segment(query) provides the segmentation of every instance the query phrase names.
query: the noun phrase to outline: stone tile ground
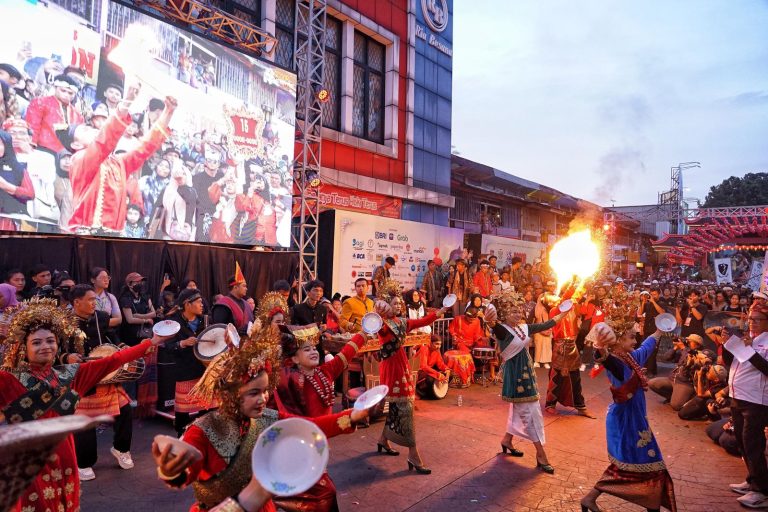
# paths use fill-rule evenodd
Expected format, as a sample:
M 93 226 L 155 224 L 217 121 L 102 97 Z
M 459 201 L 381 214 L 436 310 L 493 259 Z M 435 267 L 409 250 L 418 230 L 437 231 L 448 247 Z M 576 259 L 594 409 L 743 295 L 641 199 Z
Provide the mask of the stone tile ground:
M 500 387 L 462 389 L 463 407 L 457 407 L 457 390 L 451 390 L 446 399 L 439 401 L 417 401 L 417 437 L 423 458 L 434 472 L 428 476 L 407 472 L 405 452 L 398 457 L 386 457 L 375 453 L 375 444 L 382 427 L 381 421 L 350 435 L 335 438 L 331 441 L 332 455 L 328 470 L 337 485 L 341 512 L 452 511 L 490 512 L 511 511 L 577 511 L 579 500 L 599 477 L 608 464 L 605 448 L 604 418 L 610 395 L 605 377 L 591 379 L 583 373 L 586 402 L 599 419 L 592 420 L 566 413 L 556 416 L 545 415 L 548 456 L 557 473 L 548 475 L 536 470 L 533 446 L 524 442 L 518 445 L 526 454 L 520 459 L 500 456 L 499 442 L 505 428 L 507 405 L 499 397 Z M 742 510 L 726 484 L 743 481 L 746 472 L 741 460 L 728 455 L 706 437 L 703 422 L 683 422 L 651 392 L 648 396 L 648 415 L 674 481 L 679 511 L 713 512 Z M 133 470 L 121 470 L 108 452 L 111 436 L 109 429 L 99 435 L 99 462 L 94 468 L 98 479 L 83 484 L 83 512 L 113 512 L 127 510 L 174 512 L 188 510 L 192 500 L 191 490 L 176 492 L 167 489 L 157 480 L 149 449 L 153 435 L 160 433 L 174 435 L 169 421 L 160 419 L 135 422 L 133 456 L 136 466 Z M 642 510 L 605 495 L 598 501 L 604 511 Z M 541 389 L 546 385 L 545 370 L 539 369 L 538 374 Z

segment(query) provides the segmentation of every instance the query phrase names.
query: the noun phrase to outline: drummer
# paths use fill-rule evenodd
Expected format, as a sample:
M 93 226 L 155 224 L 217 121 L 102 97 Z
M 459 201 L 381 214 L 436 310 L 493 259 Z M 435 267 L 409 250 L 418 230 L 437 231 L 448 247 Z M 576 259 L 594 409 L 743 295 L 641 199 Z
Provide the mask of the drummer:
M 134 465 L 130 452 L 132 440 L 132 423 L 133 413 L 130 403 L 130 399 L 121 384 L 100 384 L 86 391 L 81 398 L 75 413 L 93 417 L 105 414 L 115 417 L 113 425 L 114 434 L 112 447 L 110 451 L 122 469 L 132 469 Z M 61 356 L 68 362 L 82 361 L 84 357 L 88 357 L 93 349 L 101 345 L 112 343 L 105 335 L 109 320 L 109 314 L 96 312 L 96 293 L 90 285 L 81 284 L 76 286 L 69 292 L 74 312 L 77 316 L 79 324 L 86 336 L 82 353 L 78 353 L 75 346 L 68 347 L 66 355 Z M 97 460 L 97 440 L 96 431 L 92 429 L 74 434 L 80 481 L 87 481 L 95 479 L 93 468 Z
M 449 326 L 449 331 L 454 340 L 456 345 L 456 349 L 463 353 L 471 353 L 473 348 L 482 347 L 489 347 L 489 338 L 485 336 L 484 329 L 482 323 L 478 317 L 480 310 L 473 305 L 470 305 L 462 316 L 453 319 Z
M 173 339 L 167 342 L 164 347 L 167 353 L 171 354 L 173 363 L 170 367 L 170 374 L 175 383 L 174 424 L 177 433 L 180 438 L 186 428 L 191 421 L 191 415 L 201 412 L 201 408 L 198 403 L 188 397 L 189 392 L 203 374 L 206 367 L 195 357 L 194 346 L 198 341 L 197 337 L 205 328 L 203 317 L 203 299 L 199 291 L 195 289 L 183 289 L 179 294 L 176 303 L 178 311 L 169 319 L 180 323 L 180 329 Z
M 446 365 L 440 352 L 442 341 L 440 336 L 432 334 L 429 345 L 421 346 L 418 353 L 420 364 L 417 378 L 416 391 L 421 398 L 425 398 L 425 392 L 437 382 L 447 382 L 450 376 L 450 370 Z
M 228 296 L 221 296 L 212 308 L 212 323 L 233 324 L 241 335 L 247 334 L 248 324 L 254 320 L 254 312 L 252 307 L 246 300 L 248 288 L 245 279 L 240 271 L 238 266 L 238 271 L 228 280 L 229 290 Z

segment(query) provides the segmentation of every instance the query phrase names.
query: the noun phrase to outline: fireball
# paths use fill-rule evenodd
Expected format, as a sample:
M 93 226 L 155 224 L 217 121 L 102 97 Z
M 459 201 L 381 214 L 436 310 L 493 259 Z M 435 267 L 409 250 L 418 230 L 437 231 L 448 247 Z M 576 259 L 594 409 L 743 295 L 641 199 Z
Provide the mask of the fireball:
M 577 276 L 581 283 L 597 272 L 600 266 L 600 252 L 598 244 L 592 240 L 589 229 L 573 233 L 554 244 L 549 254 L 549 264 L 557 276 L 558 286 L 557 290 L 558 294 L 566 282 Z

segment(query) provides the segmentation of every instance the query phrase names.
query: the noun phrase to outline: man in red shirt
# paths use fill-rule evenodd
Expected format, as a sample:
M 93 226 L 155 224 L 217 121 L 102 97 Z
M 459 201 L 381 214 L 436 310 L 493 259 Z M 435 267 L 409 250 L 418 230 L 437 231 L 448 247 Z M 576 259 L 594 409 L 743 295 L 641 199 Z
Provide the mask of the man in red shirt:
M 480 294 L 485 299 L 489 298 L 492 290 L 492 277 L 490 271 L 490 264 L 488 260 L 482 260 L 479 265 L 480 271 L 475 274 L 473 282 L 476 292 Z
M 431 335 L 430 344 L 421 346 L 418 353 L 420 363 L 416 387 L 416 391 L 419 396 L 423 398 L 426 394 L 426 390 L 433 386 L 436 381 L 443 382 L 447 381 L 450 376 L 450 370 L 446 365 L 440 352 L 442 341 L 440 337 L 436 335 Z
M 549 383 L 546 398 L 545 410 L 552 414 L 557 414 L 556 404 L 560 402 L 563 406 L 574 407 L 579 415 L 594 419 L 596 417 L 587 410 L 582 392 L 580 372 L 581 361 L 579 351 L 576 345 L 576 339 L 578 332 L 578 325 L 579 305 L 575 303 L 573 307 L 568 313 L 553 329 L 553 346 L 552 363 L 549 375 Z M 550 310 L 550 319 L 562 312 L 557 305 Z M 562 300 L 569 298 L 574 294 L 575 289 L 572 287 L 564 293 Z
M 56 131 L 64 129 L 72 125 L 80 124 L 84 122 L 83 118 L 72 103 L 79 90 L 79 85 L 76 80 L 63 74 L 55 78 L 53 84 L 53 95 L 36 98 L 32 99 L 26 111 L 26 120 L 32 132 L 32 142 L 40 148 L 48 150 L 54 154 L 62 151 L 64 147 L 57 137 Z

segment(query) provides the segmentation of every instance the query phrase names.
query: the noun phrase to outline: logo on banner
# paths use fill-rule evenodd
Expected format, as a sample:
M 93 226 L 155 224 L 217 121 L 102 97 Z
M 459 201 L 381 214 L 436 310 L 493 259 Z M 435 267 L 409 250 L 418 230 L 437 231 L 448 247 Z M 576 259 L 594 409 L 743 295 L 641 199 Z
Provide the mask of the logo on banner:
M 446 0 L 422 0 L 422 9 L 425 21 L 430 28 L 437 33 L 442 32 L 447 28 L 449 13 Z
M 251 111 L 242 106 L 236 109 L 225 105 L 224 112 L 230 131 L 228 139 L 229 149 L 233 156 L 239 156 L 246 159 L 258 157 L 261 152 L 262 140 L 261 133 L 264 126 L 264 120 L 263 115 Z
M 723 284 L 732 282 L 732 265 L 731 258 L 719 258 L 714 260 L 714 264 L 717 284 Z

